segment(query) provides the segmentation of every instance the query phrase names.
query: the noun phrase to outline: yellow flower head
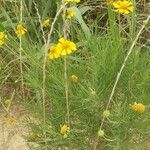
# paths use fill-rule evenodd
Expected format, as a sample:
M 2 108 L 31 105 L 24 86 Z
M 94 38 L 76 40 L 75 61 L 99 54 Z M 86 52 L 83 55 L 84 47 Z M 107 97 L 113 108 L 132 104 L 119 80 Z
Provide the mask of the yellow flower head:
M 45 19 L 47 20 L 43 20 L 42 25 L 44 27 L 49 27 L 50 25 L 50 19 Z
M 70 129 L 65 123 L 62 127 L 61 125 L 60 132 L 61 134 L 65 135 L 70 132 Z
M 136 112 L 143 113 L 145 110 L 145 106 L 141 103 L 137 103 L 135 102 L 132 106 L 131 104 L 129 105 L 132 110 Z
M 4 101 L 4 103 L 5 107 L 9 107 L 11 104 L 11 99 L 8 99 Z
M 16 123 L 16 119 L 12 116 L 8 116 L 6 119 L 6 123 L 9 125 L 15 125 Z
M 115 12 L 118 12 L 122 14 L 130 14 L 128 13 L 133 12 L 133 5 L 131 1 L 129 0 L 119 0 L 115 2 L 113 2 L 114 9 L 115 7 Z
M 77 82 L 78 81 L 78 77 L 76 75 L 72 75 L 71 77 L 72 81 Z
M 58 45 L 51 46 L 50 49 L 49 58 L 51 59 L 55 59 L 59 57 L 60 57 L 61 49 L 60 45 L 56 44 Z
M 73 11 L 69 9 L 67 9 L 67 19 L 70 19 L 75 16 L 76 13 Z
M 58 47 L 61 47 L 61 55 L 65 56 L 66 55 L 71 53 L 76 50 L 77 50 L 76 45 L 74 42 L 67 40 L 63 38 L 60 38 L 59 40 Z
M 34 141 L 38 138 L 38 134 L 34 132 L 33 131 L 30 135 L 30 139 L 33 141 Z
M 7 36 L 4 32 L 0 32 L 0 46 L 2 46 L 5 42 L 6 38 L 7 40 Z
M 15 32 L 18 37 L 20 37 L 24 35 L 27 31 L 27 29 L 20 24 L 18 25 L 17 26 Z
M 72 2 L 79 3 L 81 1 L 79 0 L 65 0 L 65 2 Z

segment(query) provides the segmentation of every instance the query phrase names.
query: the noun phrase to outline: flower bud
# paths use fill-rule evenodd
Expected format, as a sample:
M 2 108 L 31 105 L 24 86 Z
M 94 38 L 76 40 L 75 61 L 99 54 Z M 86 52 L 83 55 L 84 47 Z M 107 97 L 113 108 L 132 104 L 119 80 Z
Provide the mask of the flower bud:
M 104 130 L 100 129 L 98 132 L 98 136 L 100 137 L 104 137 L 104 133 L 105 135 Z
M 106 118 L 108 118 L 110 115 L 110 111 L 109 110 L 105 110 L 103 113 L 103 117 Z

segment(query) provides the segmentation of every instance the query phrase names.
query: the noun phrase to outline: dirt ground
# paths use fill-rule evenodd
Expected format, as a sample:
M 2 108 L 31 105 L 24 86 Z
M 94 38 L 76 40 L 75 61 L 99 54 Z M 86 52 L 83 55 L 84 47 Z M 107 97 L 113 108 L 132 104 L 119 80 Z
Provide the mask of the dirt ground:
M 13 108 L 11 108 L 11 116 L 12 114 L 15 118 L 15 119 L 14 123 L 10 124 L 8 123 L 6 117 L 7 119 L 7 115 L 8 116 L 6 112 L 2 111 L 0 113 L 0 150 L 29 150 L 29 148 L 24 137 L 25 136 L 27 132 L 27 128 L 26 128 L 24 120 L 25 116 L 21 109 L 17 107 L 20 107 L 18 106 L 13 106 Z M 2 107 L 1 110 L 3 110 Z

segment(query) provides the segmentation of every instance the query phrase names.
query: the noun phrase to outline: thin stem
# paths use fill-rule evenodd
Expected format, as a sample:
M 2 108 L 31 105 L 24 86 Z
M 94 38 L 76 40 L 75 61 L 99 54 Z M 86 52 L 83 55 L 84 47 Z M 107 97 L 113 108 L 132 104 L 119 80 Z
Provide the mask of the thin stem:
M 51 26 L 50 30 L 48 34 L 48 38 L 45 45 L 44 50 L 44 56 L 42 70 L 43 75 L 42 84 L 42 91 L 43 107 L 43 134 L 46 135 L 46 111 L 45 107 L 46 101 L 46 66 L 48 51 L 49 46 L 51 38 L 54 28 L 54 26 L 58 18 L 58 17 L 62 11 L 63 7 L 62 5 L 56 14 L 54 19 L 51 25 Z
M 69 95 L 68 91 L 69 93 L 68 86 L 68 81 L 67 68 L 67 59 L 65 55 L 64 62 L 64 73 L 65 87 L 65 91 L 66 103 L 67 115 L 67 119 L 68 127 L 70 127 L 70 115 L 69 102 Z
M 20 23 L 22 23 L 23 10 L 23 1 L 21 0 L 20 3 Z
M 24 92 L 24 85 L 23 72 L 23 68 L 22 55 L 22 38 L 20 35 L 19 40 L 19 51 L 20 65 L 21 81 L 21 90 L 23 100 L 25 98 L 24 95 L 25 97 Z M 22 0 L 20 2 L 20 23 L 22 23 L 22 20 L 23 16 L 22 18 L 23 14 L 23 4 Z
M 36 3 L 35 0 L 33 0 L 33 1 L 36 11 L 40 25 L 40 28 L 42 32 L 42 36 L 44 41 L 44 44 L 46 44 L 45 32 L 44 31 L 42 23 L 41 15 L 40 14 Z
M 45 90 L 43 87 L 42 91 L 43 95 L 43 132 L 44 138 L 46 149 L 47 149 L 46 134 L 46 130 L 45 132 L 46 128 L 45 130 L 46 126 L 45 128 L 46 124 L 46 116 L 45 103 L 46 99 L 45 101 Z M 36 2 L 33 0 L 33 1 L 36 11 L 40 25 L 40 28 L 42 32 L 43 42 L 44 40 L 44 45 L 46 45 L 46 41 L 45 34 L 42 23 L 42 20 L 37 6 Z
M 64 76 L 65 90 L 65 96 L 66 102 L 67 116 L 67 122 L 69 128 L 70 126 L 70 114 L 69 101 L 69 97 L 68 82 L 68 76 L 67 71 L 68 73 L 67 68 L 67 56 L 65 56 L 64 59 Z M 67 36 L 68 25 L 68 21 L 66 19 L 66 7 L 65 2 L 66 1 L 62 0 L 63 10 L 63 19 L 64 25 L 63 30 L 64 38 L 67 39 L 67 38 L 68 34 Z
M 148 22 L 150 18 L 150 15 L 149 15 L 146 20 L 145 22 L 139 31 L 130 48 L 128 51 L 128 52 L 124 60 L 119 72 L 118 73 L 113 87 L 111 93 L 107 104 L 105 110 L 108 110 L 110 104 L 114 95 L 117 85 L 122 73 L 124 68 L 131 53 L 137 41 L 143 30 Z M 105 119 L 103 116 L 100 126 L 100 130 L 102 129 L 105 121 Z M 94 150 L 96 150 L 96 148 L 98 144 L 99 138 L 98 140 L 97 138 L 96 143 L 94 147 Z

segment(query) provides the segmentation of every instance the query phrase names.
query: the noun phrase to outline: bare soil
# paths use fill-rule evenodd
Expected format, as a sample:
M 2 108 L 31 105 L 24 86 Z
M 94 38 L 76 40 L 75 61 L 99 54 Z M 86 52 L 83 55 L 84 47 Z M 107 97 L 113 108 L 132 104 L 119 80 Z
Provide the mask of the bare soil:
M 0 150 L 29 150 L 29 148 L 25 139 L 26 138 L 24 138 L 27 133 L 28 129 L 26 128 L 24 119 L 25 117 L 25 113 L 23 113 L 19 106 L 13 106 L 11 109 L 11 113 L 15 118 L 15 122 L 17 122 L 13 125 L 9 124 L 6 122 L 7 115 L 6 111 L 5 113 L 1 107 L 1 111 L 2 110 L 0 113 Z

